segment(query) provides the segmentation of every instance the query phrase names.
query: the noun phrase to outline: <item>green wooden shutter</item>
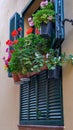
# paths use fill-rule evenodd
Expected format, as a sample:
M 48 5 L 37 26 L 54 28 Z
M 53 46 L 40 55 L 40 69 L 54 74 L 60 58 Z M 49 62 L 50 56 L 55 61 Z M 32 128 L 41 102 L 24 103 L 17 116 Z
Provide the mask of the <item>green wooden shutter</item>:
M 63 22 L 64 18 L 64 11 L 63 0 L 55 0 L 55 20 L 56 18 L 55 23 L 55 31 L 56 29 L 55 34 L 55 38 L 53 42 L 53 48 L 57 48 L 60 47 L 63 42 L 65 36 L 64 32 L 65 34 Z
M 28 105 L 29 101 L 28 103 L 29 96 L 29 92 L 28 94 L 29 90 L 29 84 L 30 83 L 26 82 L 25 83 L 21 85 L 21 92 L 20 90 L 21 96 L 21 105 L 20 103 L 21 107 L 20 119 L 22 119 L 22 123 L 24 120 L 28 120 Z
M 40 74 L 31 77 L 29 82 L 26 83 L 25 81 L 23 82 L 22 83 L 20 89 L 20 124 L 22 125 L 26 124 L 31 125 L 55 125 L 55 126 L 59 125 L 59 126 L 63 125 L 63 112 L 62 107 L 63 109 L 62 103 L 63 105 L 62 100 L 62 92 L 61 83 L 61 79 L 57 79 L 51 78 L 53 79 L 48 79 L 48 72 L 47 70 L 45 71 L 40 72 Z
M 20 15 L 17 13 L 16 13 L 11 17 L 10 22 L 10 40 L 12 40 L 13 42 L 14 39 L 11 34 L 13 30 L 17 30 L 19 26 Z
M 61 84 L 61 80 L 59 79 L 50 79 L 52 80 L 48 80 L 48 86 L 49 84 L 48 91 L 48 118 L 50 122 L 50 124 L 59 125 L 63 125 L 63 117 L 62 106 L 63 108 L 62 103 L 62 99 Z
M 37 97 L 36 99 L 37 95 L 37 80 L 35 75 L 34 77 L 32 77 L 29 83 L 29 118 L 27 119 L 32 120 L 36 120 L 37 118 Z
M 23 30 L 22 31 L 21 37 L 25 36 L 24 35 L 24 27 L 23 18 L 21 17 L 20 16 L 17 12 L 10 18 L 10 33 L 9 38 L 12 42 L 14 40 L 14 36 L 13 38 L 11 34 L 13 30 L 16 30 L 20 27 L 22 27 Z M 8 77 L 12 77 L 11 73 L 12 72 L 8 71 Z M 13 47 L 8 48 L 11 50 L 13 50 Z M 19 35 L 15 38 L 17 38 L 21 35 Z
M 47 119 L 47 92 L 46 94 L 47 90 L 47 85 L 48 87 L 47 80 L 47 75 L 45 71 L 43 71 L 39 74 L 38 79 L 38 98 L 37 96 L 38 102 L 38 118 L 39 120 L 43 120 Z

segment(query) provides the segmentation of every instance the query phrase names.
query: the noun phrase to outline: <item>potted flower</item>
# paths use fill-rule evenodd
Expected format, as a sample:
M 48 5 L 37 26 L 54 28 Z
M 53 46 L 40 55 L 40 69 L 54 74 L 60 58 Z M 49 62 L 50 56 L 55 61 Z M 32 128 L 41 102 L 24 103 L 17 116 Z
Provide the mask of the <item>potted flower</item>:
M 18 38 L 18 42 L 15 44 L 13 44 L 14 52 L 12 54 L 11 59 L 9 63 L 10 68 L 11 72 L 15 72 L 19 74 L 22 74 L 26 76 L 28 75 L 29 77 L 31 72 L 35 72 L 35 69 L 33 69 L 34 67 L 32 66 L 35 66 L 35 61 L 34 63 L 36 56 L 36 54 L 40 52 L 40 54 L 45 55 L 48 51 L 48 49 L 50 45 L 48 40 L 43 38 L 39 35 L 31 34 L 30 34 L 26 37 L 22 38 Z M 42 60 L 38 59 L 39 62 L 36 63 L 38 63 Z M 39 66 L 38 69 L 39 71 Z
M 12 57 L 11 57 L 11 52 L 10 53 L 8 48 L 6 48 L 6 52 L 8 52 L 8 57 L 6 58 L 6 57 L 3 57 L 4 63 L 5 63 L 5 66 L 4 66 L 5 70 L 7 70 L 8 73 L 8 77 L 13 77 L 14 81 L 16 83 L 20 81 L 19 77 L 18 77 L 17 70 L 16 71 L 14 71 L 15 69 L 14 66 L 10 67 L 10 65 L 9 65 L 10 62 L 11 61 Z M 17 68 L 16 68 L 17 69 Z M 11 73 L 12 72 L 12 73 Z
M 69 61 L 68 57 L 64 54 L 61 54 L 59 57 L 57 53 L 57 51 L 56 53 L 53 49 L 49 49 L 47 53 L 45 54 L 47 55 L 42 55 L 40 52 L 35 55 L 35 60 L 33 62 L 35 63 L 32 69 L 33 69 L 34 72 L 34 70 L 37 71 L 37 69 L 40 73 L 40 70 L 48 70 L 48 78 L 53 78 L 57 79 L 60 78 L 62 66 L 63 64 Z
M 54 29 L 55 16 L 54 5 L 53 3 L 46 1 L 48 0 L 43 0 L 40 4 L 41 8 L 35 13 L 31 16 L 33 16 L 33 19 L 35 27 L 39 28 L 40 30 L 40 34 L 45 37 L 48 38 L 48 37 L 52 37 L 52 36 Z
M 56 78 L 60 76 L 61 69 L 60 65 L 61 66 L 66 62 L 71 61 L 72 64 L 73 62 L 72 63 L 73 59 L 73 56 L 71 55 L 68 57 L 67 58 L 65 54 L 58 55 L 57 51 L 50 48 L 50 40 L 46 39 L 45 39 L 39 35 L 33 34 L 33 33 L 26 36 L 27 37 L 21 38 L 21 37 L 13 41 L 8 40 L 6 43 L 8 45 L 12 47 L 14 47 L 12 48 L 14 49 L 9 51 L 9 55 L 7 59 L 5 61 L 5 57 L 4 60 L 6 65 L 13 74 L 15 74 L 19 75 L 19 74 L 24 77 L 27 78 L 33 75 L 33 74 L 37 74 L 39 72 L 43 70 L 48 70 L 48 79 L 49 77 L 52 78 Z M 54 75 L 50 77 L 51 74 L 52 74 Z M 58 75 L 58 76 L 56 75 L 57 73 Z

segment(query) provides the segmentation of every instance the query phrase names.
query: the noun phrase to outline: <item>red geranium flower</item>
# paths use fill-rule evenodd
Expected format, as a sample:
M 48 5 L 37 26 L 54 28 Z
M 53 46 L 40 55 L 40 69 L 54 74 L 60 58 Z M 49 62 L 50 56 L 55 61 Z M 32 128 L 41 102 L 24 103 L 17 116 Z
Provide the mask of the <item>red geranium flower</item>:
M 14 37 L 18 35 L 18 32 L 19 31 L 15 30 L 10 34 Z
M 13 43 L 13 44 L 17 44 L 18 42 L 18 40 L 14 40 Z
M 9 53 L 7 60 L 5 61 L 9 62 L 11 59 L 11 55 Z
M 15 50 L 10 50 L 10 54 L 11 53 L 15 52 Z
M 14 43 L 10 40 L 7 40 L 6 43 L 6 45 L 12 46 L 13 44 Z
M 27 34 L 29 34 L 33 32 L 33 28 L 29 28 L 26 33 Z
M 20 28 L 19 26 L 18 31 L 21 32 L 22 30 L 21 26 Z
M 35 31 L 36 34 L 40 34 L 40 30 L 39 32 L 38 28 L 36 28 Z

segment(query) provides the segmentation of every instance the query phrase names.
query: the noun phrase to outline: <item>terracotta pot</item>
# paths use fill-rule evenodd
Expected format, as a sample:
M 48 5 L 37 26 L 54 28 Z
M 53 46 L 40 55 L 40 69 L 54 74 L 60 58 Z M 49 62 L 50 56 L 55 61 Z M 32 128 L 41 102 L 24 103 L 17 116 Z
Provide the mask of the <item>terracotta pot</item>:
M 28 79 L 31 75 L 31 74 L 29 71 L 26 75 Z
M 33 76 L 39 74 L 39 72 L 31 72 L 30 75 Z
M 44 67 L 41 67 L 40 71 L 41 69 L 41 71 L 46 70 L 48 69 L 46 65 L 42 66 Z
M 12 76 L 15 83 L 20 81 L 18 74 L 14 73 L 12 73 Z
M 19 79 L 24 78 L 25 78 L 27 77 L 28 76 L 21 73 L 18 73 Z
M 28 73 L 25 75 L 21 73 L 18 73 L 20 80 L 21 81 L 25 82 L 23 81 L 27 82 L 30 81 L 30 77 L 29 79 L 30 75 L 30 73 Z

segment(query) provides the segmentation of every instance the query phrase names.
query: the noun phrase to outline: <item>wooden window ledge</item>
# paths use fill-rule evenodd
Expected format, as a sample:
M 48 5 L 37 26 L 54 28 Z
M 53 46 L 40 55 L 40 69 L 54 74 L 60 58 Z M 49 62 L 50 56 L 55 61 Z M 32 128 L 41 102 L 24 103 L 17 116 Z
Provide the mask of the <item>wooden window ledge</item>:
M 19 129 L 20 130 L 64 130 L 64 126 L 45 126 L 41 125 L 43 126 L 39 125 L 18 125 Z

